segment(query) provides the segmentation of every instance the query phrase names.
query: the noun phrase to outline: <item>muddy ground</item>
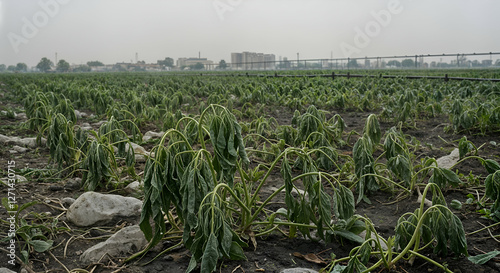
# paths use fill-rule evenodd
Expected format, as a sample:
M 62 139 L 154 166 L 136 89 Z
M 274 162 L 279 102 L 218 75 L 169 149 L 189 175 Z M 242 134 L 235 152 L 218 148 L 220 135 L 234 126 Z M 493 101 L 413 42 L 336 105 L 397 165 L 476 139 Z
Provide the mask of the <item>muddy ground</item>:
M 64 197 L 76 198 L 84 192 L 79 189 L 71 189 L 63 188 L 67 180 L 59 178 L 47 178 L 47 174 L 39 172 L 28 177 L 28 182 L 17 184 L 16 189 L 17 200 L 21 204 L 36 200 L 41 202 L 26 211 L 37 212 L 27 218 L 49 226 L 56 217 L 59 221 L 52 230 L 51 238 L 54 242 L 54 247 L 48 252 L 30 254 L 30 267 L 33 272 L 66 272 L 80 268 L 90 272 L 184 272 L 190 259 L 189 251 L 181 247 L 161 256 L 148 264 L 144 265 L 165 249 L 177 243 L 170 241 L 163 241 L 138 262 L 123 265 L 123 260 L 131 254 L 105 259 L 100 264 L 86 265 L 80 263 L 79 256 L 88 248 L 104 240 L 124 226 L 135 224 L 139 221 L 122 220 L 107 226 L 84 229 L 73 226 L 65 220 L 65 208 L 60 201 Z M 266 237 L 257 238 L 257 248 L 250 247 L 245 250 L 247 261 L 225 261 L 219 265 L 218 272 L 230 273 L 235 272 L 277 272 L 286 268 L 300 267 L 319 270 L 326 265 L 313 263 L 300 258 L 298 254 L 314 254 L 328 263 L 332 252 L 339 258 L 348 256 L 350 251 L 355 245 L 347 241 L 342 241 L 326 244 L 301 238 L 290 239 L 278 234 L 273 234 Z M 380 234 L 386 238 L 394 234 L 394 228 L 399 217 L 406 212 L 412 212 L 418 207 L 416 195 L 395 202 L 396 194 L 380 191 L 370 196 L 371 204 L 361 202 L 356 209 L 357 214 L 366 216 L 372 220 Z M 405 133 L 413 137 L 421 143 L 415 155 L 422 157 L 428 156 L 437 158 L 448 154 L 457 146 L 462 134 L 444 133 L 443 128 L 448 124 L 448 118 L 440 117 L 417 121 L 417 127 L 404 129 Z M 44 147 L 29 150 L 25 153 L 9 153 L 13 145 L 1 145 L 0 150 L 1 166 L 4 176 L 8 161 L 14 160 L 19 174 L 24 174 L 22 169 L 47 169 L 49 157 L 48 149 Z M 496 258 L 484 265 L 474 265 L 464 257 L 456 258 L 452 256 L 441 258 L 437 257 L 429 250 L 425 254 L 442 263 L 446 263 L 453 272 L 500 272 L 500 259 Z M 500 146 L 489 141 L 500 141 L 500 134 L 496 133 L 484 136 L 468 132 L 467 137 L 480 149 L 478 155 L 482 157 L 500 161 Z M 469 255 L 477 255 L 500 248 L 500 244 L 486 230 L 467 237 Z M 474 205 L 466 205 L 459 211 L 455 211 L 463 223 L 466 233 L 470 233 L 494 222 L 480 217 Z M 34 133 L 19 126 L 23 120 L 3 117 L 0 120 L 0 134 L 24 137 L 34 136 Z M 442 270 L 433 265 L 417 259 L 412 266 L 403 260 L 388 272 L 441 272 Z M 460 164 L 456 169 L 467 177 L 471 172 L 477 179 L 476 183 L 483 184 L 487 173 L 483 166 L 475 159 Z M 338 112 L 343 117 L 348 127 L 346 132 L 355 131 L 361 134 L 365 119 L 370 113 L 349 112 Z M 465 202 L 469 193 L 484 195 L 480 187 L 457 188 L 444 191 L 448 203 L 454 199 Z M 286 108 L 275 108 L 267 112 L 281 124 L 290 124 L 293 112 Z M 20 266 L 8 267 L 6 254 L 7 242 L 0 242 L 0 267 L 4 266 L 19 272 Z M 279 173 L 275 173 L 266 187 L 272 187 L 282 184 Z M 357 137 L 353 136 L 348 145 L 342 148 L 342 152 L 349 153 Z M 21 108 L 3 101 L 0 111 L 9 106 Z M 6 210 L 0 209 L 0 219 L 7 219 Z M 7 193 L 7 188 L 2 185 L 0 192 L 3 198 Z M 492 235 L 500 235 L 499 227 L 490 230 Z M 394 124 L 381 123 L 384 132 Z M 142 128 L 143 132 L 154 129 L 154 125 L 148 124 L 147 128 Z M 6 230 L 0 230 L 2 239 L 6 236 Z M 125 194 L 119 190 L 112 193 Z M 90 120 L 84 119 L 79 122 L 86 122 Z M 332 115 L 337 112 L 331 112 L 327 115 Z

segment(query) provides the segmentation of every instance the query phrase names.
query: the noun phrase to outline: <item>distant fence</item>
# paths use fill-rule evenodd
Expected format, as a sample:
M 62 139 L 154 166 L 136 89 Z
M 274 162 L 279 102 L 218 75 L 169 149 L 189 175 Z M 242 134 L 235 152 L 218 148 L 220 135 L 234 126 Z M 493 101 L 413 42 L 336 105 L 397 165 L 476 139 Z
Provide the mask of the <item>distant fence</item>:
M 227 63 L 226 70 L 273 70 L 316 69 L 340 69 L 344 70 L 394 68 L 422 69 L 443 68 L 480 68 L 496 66 L 500 68 L 500 52 L 485 52 L 481 53 L 436 54 L 397 55 L 393 56 L 379 56 L 348 58 L 300 59 L 298 52 L 296 59 L 291 59 L 284 58 L 279 60 L 269 61 L 255 61 L 249 62 Z M 208 70 L 214 70 L 218 69 L 218 64 L 212 64 L 205 68 Z
M 388 75 L 380 74 L 376 75 L 372 74 L 351 74 L 349 71 L 345 74 L 336 74 L 334 71 L 330 74 L 317 74 L 303 75 L 299 74 L 293 75 L 294 74 L 286 75 L 279 75 L 277 72 L 273 74 L 251 74 L 253 73 L 245 73 L 180 73 L 170 73 L 167 75 L 176 76 L 196 76 L 229 77 L 249 77 L 272 78 L 312 78 L 317 77 L 330 78 L 333 80 L 338 77 L 353 78 L 373 78 L 392 79 L 396 78 L 413 79 L 427 79 L 444 80 L 445 82 L 452 81 L 477 81 L 500 82 L 500 79 L 490 78 L 481 78 L 459 77 L 449 77 L 447 73 L 443 76 L 431 76 L 409 75 Z

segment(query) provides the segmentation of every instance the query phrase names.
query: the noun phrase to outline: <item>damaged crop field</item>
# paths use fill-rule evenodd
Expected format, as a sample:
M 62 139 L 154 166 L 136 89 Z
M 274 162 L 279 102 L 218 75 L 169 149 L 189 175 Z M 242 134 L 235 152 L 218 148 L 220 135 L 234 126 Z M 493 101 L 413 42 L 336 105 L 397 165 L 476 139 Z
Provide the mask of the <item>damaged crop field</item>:
M 18 272 L 270 272 L 299 267 L 321 272 L 499 272 L 500 266 L 500 83 L 394 78 L 255 77 L 157 73 L 77 73 L 71 74 L 0 74 L 0 155 L 2 159 L 0 191 L 0 265 Z M 469 77 L 482 77 L 482 71 L 457 70 L 450 72 Z M 487 77 L 499 76 L 496 71 L 487 70 Z

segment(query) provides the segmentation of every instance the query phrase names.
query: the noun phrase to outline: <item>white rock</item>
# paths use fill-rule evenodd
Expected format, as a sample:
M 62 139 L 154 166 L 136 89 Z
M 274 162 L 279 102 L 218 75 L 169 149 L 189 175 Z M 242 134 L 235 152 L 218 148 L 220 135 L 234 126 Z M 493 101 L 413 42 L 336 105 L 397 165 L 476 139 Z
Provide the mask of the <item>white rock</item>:
M 15 177 L 14 175 L 15 183 L 20 183 L 29 181 L 24 176 L 18 175 L 16 173 Z M 0 179 L 2 182 L 7 184 L 9 179 L 12 179 L 12 177 L 5 177 L 1 179 Z
M 130 194 L 137 193 L 141 192 L 143 187 L 143 183 L 140 183 L 139 181 L 135 181 L 129 184 L 124 188 L 125 192 L 130 193 Z
M 9 153 L 12 154 L 16 154 L 19 153 L 15 150 L 9 150 Z
M 91 130 L 94 128 L 88 123 L 83 123 L 80 127 L 81 129 L 85 131 Z
M 67 218 L 73 223 L 78 226 L 89 226 L 98 223 L 108 223 L 116 217 L 130 217 L 139 216 L 141 212 L 142 201 L 132 197 L 125 197 L 118 195 L 106 194 L 102 194 L 94 192 L 86 192 L 79 197 L 70 207 L 67 212 Z
M 74 110 L 75 114 L 75 116 L 79 119 L 83 117 L 86 117 L 87 115 L 86 113 L 78 111 L 79 110 Z
M 92 126 L 99 127 L 106 122 L 108 121 L 105 120 L 103 120 L 96 123 L 93 123 Z
M 11 270 L 7 268 L 0 268 L 0 273 L 16 273 L 16 272 Z
M 20 113 L 18 114 L 17 114 L 16 118 L 19 119 L 27 119 L 27 117 L 26 113 Z
M 146 151 L 146 149 L 139 145 L 135 143 L 131 142 L 130 141 L 130 145 L 132 146 L 132 150 L 133 149 L 135 154 L 148 155 L 149 155 L 149 152 Z M 126 150 L 130 149 L 129 148 L 129 143 L 126 143 Z
M 15 145 L 12 149 L 15 151 L 19 152 L 20 153 L 24 153 L 29 149 Z
M 33 148 L 37 147 L 36 142 L 36 138 L 26 138 L 22 139 L 18 137 L 11 137 L 0 134 L 0 143 L 7 144 L 12 144 L 21 146 L 25 146 Z M 46 145 L 46 140 L 47 139 L 43 138 L 41 139 L 42 145 Z
M 61 200 L 62 204 L 66 207 L 68 207 L 72 205 L 76 200 L 70 197 L 66 197 L 62 199 Z
M 441 157 L 436 160 L 438 165 L 438 167 L 442 168 L 449 169 L 456 164 L 459 160 L 459 149 L 457 148 L 455 148 L 449 155 Z
M 143 141 L 146 142 L 150 140 L 151 139 L 155 138 L 159 138 L 163 137 L 164 133 L 165 132 L 159 132 L 159 133 L 151 131 L 149 131 L 145 133 L 143 137 Z
M 96 263 L 106 254 L 112 257 L 123 256 L 129 256 L 130 253 L 140 250 L 145 247 L 148 243 L 143 233 L 140 229 L 138 225 L 126 227 L 116 233 L 107 240 L 96 245 L 86 250 L 80 257 L 81 261 L 87 264 Z

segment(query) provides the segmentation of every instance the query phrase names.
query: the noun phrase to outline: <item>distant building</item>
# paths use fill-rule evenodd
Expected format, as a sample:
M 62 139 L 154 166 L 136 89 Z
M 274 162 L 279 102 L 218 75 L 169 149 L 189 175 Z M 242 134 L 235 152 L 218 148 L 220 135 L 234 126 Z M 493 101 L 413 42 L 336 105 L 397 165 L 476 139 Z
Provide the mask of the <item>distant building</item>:
M 485 59 L 487 60 L 482 60 L 482 62 L 481 62 L 483 66 L 492 66 L 493 63 L 492 60 Z
M 276 66 L 276 58 L 274 54 L 269 54 L 250 52 L 243 52 L 241 53 L 231 53 L 231 68 L 234 69 L 246 70 L 263 69 L 269 69 L 273 70 Z
M 204 65 L 205 70 L 213 70 L 215 66 L 213 61 L 209 60 L 206 58 L 179 58 L 176 63 L 177 67 L 178 67 L 182 69 L 187 67 L 191 67 L 197 64 L 198 63 L 200 63 Z

